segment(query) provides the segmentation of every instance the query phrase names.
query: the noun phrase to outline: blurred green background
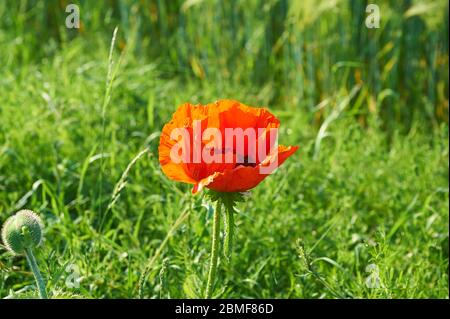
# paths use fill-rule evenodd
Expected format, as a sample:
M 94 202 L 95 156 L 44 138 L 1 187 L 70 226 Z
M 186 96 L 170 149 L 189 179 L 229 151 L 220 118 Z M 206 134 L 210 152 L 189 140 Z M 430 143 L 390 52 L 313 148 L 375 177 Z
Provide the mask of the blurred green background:
M 344 297 L 394 298 L 409 297 L 448 297 L 448 83 L 449 36 L 448 1 L 373 1 L 380 7 L 381 21 L 378 30 L 365 27 L 367 1 L 281 0 L 215 1 L 211 0 L 69 1 L 0 1 L 0 223 L 19 208 L 32 208 L 42 215 L 48 228 L 40 259 L 55 294 L 65 292 L 66 264 L 77 263 L 83 277 L 81 288 L 70 292 L 85 297 L 136 297 L 137 280 L 166 235 L 170 238 L 150 270 L 145 297 L 201 297 L 210 243 L 210 209 L 202 197 L 189 195 L 189 186 L 169 181 L 160 171 L 157 157 L 158 133 L 181 102 L 206 103 L 230 97 L 252 106 L 266 106 L 281 119 L 281 143 L 301 146 L 296 158 L 289 159 L 280 171 L 256 188 L 237 216 L 238 235 L 233 263 L 221 262 L 220 284 L 215 285 L 217 296 L 234 298 L 241 297 L 327 298 Z M 23 260 L 0 250 L 0 297 L 28 292 L 34 282 Z M 379 266 L 384 288 L 370 289 L 365 285 L 366 266 L 373 263 Z M 66 29 L 66 5 L 79 4 L 81 28 Z M 184 207 L 192 208 L 188 222 L 170 231 Z M 110 62 L 108 56 L 114 28 L 119 27 Z M 127 166 L 143 148 L 150 151 L 137 159 L 127 172 Z M 127 183 L 120 183 L 125 170 Z M 307 255 L 298 252 L 303 244 Z
M 194 81 L 196 85 L 213 82 L 218 91 L 229 82 L 251 87 L 267 105 L 282 104 L 291 110 L 302 109 L 313 113 L 317 105 L 343 86 L 363 85 L 355 100 L 360 100 L 353 111 L 362 122 L 370 112 L 380 115 L 387 130 L 402 124 L 408 130 L 414 118 L 432 125 L 448 119 L 448 1 L 379 1 L 381 24 L 380 29 L 368 29 L 365 25 L 367 1 L 296 1 L 280 0 L 258 1 L 180 1 L 4 1 L 0 8 L 1 16 L 2 66 L 22 65 L 50 58 L 65 48 L 72 51 L 72 55 L 90 55 L 93 48 L 108 46 L 115 25 L 120 27 L 118 50 L 128 49 L 133 56 L 155 62 L 163 78 L 179 77 L 183 81 Z M 79 4 L 81 12 L 81 28 L 69 30 L 65 26 L 66 6 L 71 3 Z M 73 42 L 79 43 L 78 47 L 73 48 Z M 319 112 L 316 121 L 322 120 Z

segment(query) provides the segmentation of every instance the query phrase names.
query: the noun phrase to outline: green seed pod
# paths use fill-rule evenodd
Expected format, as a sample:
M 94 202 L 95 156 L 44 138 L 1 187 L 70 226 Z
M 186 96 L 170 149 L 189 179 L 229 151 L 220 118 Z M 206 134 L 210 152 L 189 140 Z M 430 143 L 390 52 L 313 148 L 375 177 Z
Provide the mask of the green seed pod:
M 14 215 L 8 218 L 4 224 L 2 230 L 2 241 L 8 250 L 15 254 L 20 254 L 24 253 L 26 248 L 32 248 L 38 246 L 42 240 L 43 226 L 42 220 L 37 214 L 30 210 L 21 210 Z

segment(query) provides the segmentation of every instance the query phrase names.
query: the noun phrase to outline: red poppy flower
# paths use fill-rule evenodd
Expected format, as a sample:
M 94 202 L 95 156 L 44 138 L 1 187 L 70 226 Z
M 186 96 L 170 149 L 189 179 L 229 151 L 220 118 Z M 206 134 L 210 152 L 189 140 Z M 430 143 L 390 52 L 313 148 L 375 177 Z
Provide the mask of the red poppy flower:
M 206 105 L 194 105 L 187 103 L 180 106 L 174 114 L 171 121 L 164 126 L 161 134 L 159 148 L 159 159 L 163 172 L 170 178 L 177 181 L 194 184 L 193 193 L 198 192 L 204 187 L 220 192 L 243 192 L 255 187 L 277 167 L 297 150 L 298 146 L 277 146 L 276 141 L 277 130 L 280 124 L 278 119 L 266 109 L 247 106 L 237 101 L 231 100 L 222 100 Z M 236 132 L 245 132 L 240 137 Z M 229 135 L 231 131 L 238 135 Z

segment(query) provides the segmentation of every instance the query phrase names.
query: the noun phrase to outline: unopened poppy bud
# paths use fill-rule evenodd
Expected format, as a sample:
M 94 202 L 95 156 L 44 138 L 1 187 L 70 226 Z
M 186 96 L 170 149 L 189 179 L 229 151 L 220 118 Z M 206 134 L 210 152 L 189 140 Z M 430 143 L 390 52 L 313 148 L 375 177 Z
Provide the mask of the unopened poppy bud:
M 41 218 L 37 214 L 30 210 L 21 210 L 14 215 L 8 218 L 4 224 L 2 230 L 2 241 L 8 250 L 15 254 L 23 254 L 27 248 L 33 248 L 39 245 L 42 239 L 43 225 Z

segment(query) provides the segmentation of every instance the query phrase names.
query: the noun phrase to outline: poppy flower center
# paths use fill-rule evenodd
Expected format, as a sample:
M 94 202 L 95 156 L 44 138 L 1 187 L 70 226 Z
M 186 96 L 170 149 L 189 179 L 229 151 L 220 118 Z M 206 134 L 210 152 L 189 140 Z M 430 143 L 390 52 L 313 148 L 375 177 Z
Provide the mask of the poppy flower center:
M 254 167 L 256 166 L 256 162 L 252 158 L 247 155 L 245 155 L 242 161 L 238 161 L 238 162 L 235 167 L 239 166 L 239 165 L 243 166 Z

